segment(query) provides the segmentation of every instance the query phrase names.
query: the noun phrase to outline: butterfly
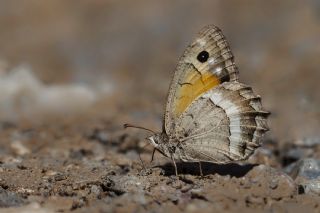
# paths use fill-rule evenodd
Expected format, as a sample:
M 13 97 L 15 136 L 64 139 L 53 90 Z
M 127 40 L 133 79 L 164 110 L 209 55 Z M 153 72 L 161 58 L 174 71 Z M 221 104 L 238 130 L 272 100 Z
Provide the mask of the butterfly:
M 171 158 L 175 169 L 175 174 L 178 175 L 176 160 L 180 160 L 184 162 L 199 162 L 201 176 L 202 174 L 201 162 L 209 162 L 223 164 L 231 162 L 244 160 L 254 153 L 257 147 L 261 146 L 261 140 L 265 132 L 268 131 L 267 118 L 270 113 L 263 109 L 260 96 L 254 94 L 252 88 L 245 84 L 239 82 L 238 77 L 238 70 L 234 62 L 234 57 L 229 46 L 224 36 L 219 28 L 213 25 L 210 25 L 203 28 L 191 44 L 187 47 L 179 61 L 174 73 L 169 90 L 164 115 L 162 132 L 157 133 L 147 138 L 154 148 L 165 156 Z M 126 127 L 131 126 L 127 124 Z

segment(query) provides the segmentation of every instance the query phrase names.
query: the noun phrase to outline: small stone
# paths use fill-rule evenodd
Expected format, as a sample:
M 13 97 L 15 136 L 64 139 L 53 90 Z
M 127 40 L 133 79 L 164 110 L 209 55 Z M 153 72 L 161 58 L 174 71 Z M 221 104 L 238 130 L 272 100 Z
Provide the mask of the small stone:
M 115 186 L 115 182 L 113 180 L 107 176 L 105 176 L 101 177 L 101 179 L 102 187 L 106 189 L 109 188 L 113 187 Z
M 320 145 L 320 137 L 308 137 L 310 138 L 300 139 L 302 140 L 297 140 L 293 141 L 293 145 L 294 144 L 298 146 L 314 147 L 315 146 Z
M 23 145 L 21 141 L 17 140 L 16 140 L 11 143 L 11 147 L 17 155 L 25 155 L 30 153 L 31 151 L 24 145 Z
M 295 194 L 296 194 L 296 186 L 294 182 L 290 176 L 280 170 L 275 169 L 271 167 L 264 165 L 261 165 L 254 167 L 246 176 L 250 181 L 253 188 L 256 188 L 253 186 L 257 185 L 261 185 L 259 186 L 263 188 L 263 190 L 255 192 L 261 196 L 265 196 L 267 195 L 271 197 L 276 199 L 285 197 L 289 197 Z M 264 194 L 264 192 L 266 193 L 268 194 Z
M 101 192 L 101 188 L 100 187 L 96 185 L 92 185 L 90 191 L 92 193 L 96 195 L 97 196 L 99 196 Z
M 266 149 L 268 148 L 261 147 L 255 151 L 254 155 L 250 156 L 250 157 L 248 160 L 249 163 L 254 164 L 262 164 L 271 166 L 276 167 L 278 163 L 276 157 L 271 149 Z
M 287 170 L 290 175 L 295 181 L 299 186 L 299 193 L 314 194 L 320 195 L 320 160 L 309 158 L 307 158 L 299 161 L 288 166 L 291 168 Z
M 76 194 L 72 188 L 72 186 L 64 186 L 66 187 L 62 187 L 58 189 L 58 192 L 60 196 L 75 196 Z
M 107 144 L 110 140 L 110 138 L 109 134 L 105 132 L 102 130 L 98 129 L 94 129 L 92 133 L 90 134 L 89 134 L 88 138 L 92 140 L 96 140 L 103 144 Z
M 67 179 L 67 178 L 64 174 L 60 173 L 58 173 L 54 175 L 54 180 L 57 181 L 61 181 Z
M 3 207 L 15 207 L 24 205 L 28 203 L 28 202 L 19 195 L 13 192 L 7 191 L 0 187 L 0 208 Z
M 173 203 L 177 204 L 179 199 L 177 195 L 175 194 L 169 194 L 168 197 Z
M 292 164 L 294 162 L 298 161 L 298 160 L 310 157 L 314 154 L 314 150 L 312 147 L 298 146 L 292 146 L 290 145 L 289 147 L 285 148 L 282 154 L 281 155 L 282 164 L 285 166 Z
M 273 179 L 273 181 L 272 179 L 269 185 L 270 189 L 276 189 L 278 186 L 278 180 L 277 179 Z

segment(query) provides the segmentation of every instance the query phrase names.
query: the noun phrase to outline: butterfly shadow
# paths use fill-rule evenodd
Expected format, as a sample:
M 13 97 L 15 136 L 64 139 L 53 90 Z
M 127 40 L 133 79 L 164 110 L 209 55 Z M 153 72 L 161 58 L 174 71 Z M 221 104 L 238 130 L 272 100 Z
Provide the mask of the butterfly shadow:
M 203 162 L 201 163 L 202 171 L 203 175 L 218 174 L 222 176 L 230 175 L 231 177 L 235 177 L 239 178 L 244 176 L 254 167 L 258 165 L 259 164 L 250 164 L 240 165 L 236 163 L 222 164 L 218 164 Z M 199 175 L 200 177 L 200 172 L 199 163 L 198 163 L 177 162 L 177 164 L 178 174 L 182 174 Z M 172 163 L 166 163 L 166 164 L 158 166 L 156 167 L 159 167 L 165 171 L 164 175 L 167 176 L 175 175 L 175 172 L 174 167 Z

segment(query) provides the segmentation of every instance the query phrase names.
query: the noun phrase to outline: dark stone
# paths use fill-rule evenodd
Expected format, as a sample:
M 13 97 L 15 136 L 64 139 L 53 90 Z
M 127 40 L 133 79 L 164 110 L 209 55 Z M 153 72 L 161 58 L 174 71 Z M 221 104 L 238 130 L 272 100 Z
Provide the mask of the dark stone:
M 0 187 L 0 207 L 15 207 L 25 205 L 28 203 L 26 200 L 19 195 L 13 192 L 8 191 Z

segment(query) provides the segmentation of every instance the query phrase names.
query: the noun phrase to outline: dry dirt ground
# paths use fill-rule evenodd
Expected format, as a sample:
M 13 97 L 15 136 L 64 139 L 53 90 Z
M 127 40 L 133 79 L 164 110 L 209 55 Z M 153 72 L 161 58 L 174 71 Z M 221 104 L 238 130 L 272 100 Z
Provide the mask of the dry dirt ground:
M 317 194 L 312 192 L 295 180 L 297 175 L 292 172 L 288 175 L 281 168 L 295 160 L 288 155 L 281 155 L 280 152 L 285 153 L 288 147 L 278 147 L 274 141 L 266 139 L 265 146 L 259 149 L 256 153 L 248 162 L 224 165 L 203 164 L 204 176 L 199 176 L 198 164 L 178 163 L 179 177 L 175 177 L 172 163 L 159 154 L 155 154 L 155 160 L 150 164 L 152 149 L 142 147 L 146 144 L 138 130 L 124 130 L 119 122 L 108 116 L 104 117 L 90 114 L 81 117 L 56 121 L 53 119 L 46 125 L 2 123 L 0 134 L 0 200 L 1 212 L 200 212 L 315 212 L 320 211 L 320 198 Z M 144 169 L 138 155 L 139 151 L 146 167 Z
M 36 212 L 221 212 L 320 212 L 320 83 L 319 59 L 320 51 L 320 5 L 318 0 L 295 1 L 287 0 L 256 1 L 252 0 L 202 1 L 185 0 L 175 1 L 166 0 L 160 1 L 137 0 L 111 1 L 92 0 L 56 1 L 12 1 L 0 1 L 0 212 Z M 248 161 L 225 165 L 203 164 L 204 177 L 199 176 L 198 164 L 178 163 L 179 177 L 175 177 L 173 166 L 169 160 L 157 153 L 151 163 L 152 148 L 146 145 L 147 132 L 133 129 L 123 129 L 123 124 L 129 122 L 156 130 L 160 130 L 164 103 L 172 72 L 181 54 L 196 32 L 207 24 L 215 24 L 222 29 L 231 46 L 240 72 L 240 81 L 252 86 L 257 94 L 261 95 L 264 108 L 272 113 L 269 120 L 271 130 L 264 139 L 264 144 Z M 144 165 L 139 160 L 139 152 Z

